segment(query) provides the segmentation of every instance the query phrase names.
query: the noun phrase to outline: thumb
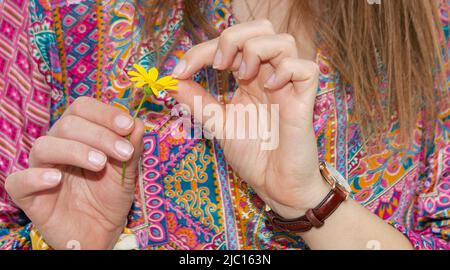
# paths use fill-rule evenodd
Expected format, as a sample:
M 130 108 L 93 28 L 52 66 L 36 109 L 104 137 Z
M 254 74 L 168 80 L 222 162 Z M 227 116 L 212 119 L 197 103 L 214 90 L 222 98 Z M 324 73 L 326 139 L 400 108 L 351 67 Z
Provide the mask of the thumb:
M 62 179 L 62 175 L 60 171 L 56 169 L 51 169 L 33 168 L 11 174 L 6 180 L 5 184 L 5 188 L 8 193 L 13 200 L 19 207 L 23 209 L 27 209 L 31 205 L 34 198 L 36 194 L 50 190 L 58 186 Z
M 144 123 L 140 119 L 136 119 L 135 122 L 134 129 L 129 138 L 131 143 L 134 148 L 134 152 L 132 157 L 126 164 L 125 176 L 124 183 L 125 186 L 135 187 L 135 183 L 137 179 L 138 173 L 138 166 L 144 149 L 143 140 L 145 129 Z M 122 175 L 123 163 L 114 159 L 113 164 L 112 164 L 117 172 L 120 172 L 120 181 L 122 181 Z
M 201 110 L 208 105 L 217 105 L 223 107 L 216 99 L 199 84 L 191 80 L 179 80 L 178 91 L 170 91 L 171 95 L 181 104 L 187 105 L 189 109 L 193 112 L 196 107 L 194 107 L 201 104 L 197 100 L 201 98 L 202 104 Z
M 218 113 L 222 115 L 222 119 L 224 119 L 225 107 L 220 103 L 208 92 L 199 84 L 191 80 L 180 80 L 178 86 L 178 91 L 170 91 L 171 95 L 178 101 L 179 105 L 189 109 L 191 115 L 198 121 L 203 125 L 205 125 L 211 118 L 216 117 Z M 215 135 L 219 137 L 220 133 L 223 129 L 223 122 L 221 127 L 214 126 L 216 128 L 220 128 L 220 130 L 210 130 L 210 127 L 206 125 L 206 126 L 203 126 Z

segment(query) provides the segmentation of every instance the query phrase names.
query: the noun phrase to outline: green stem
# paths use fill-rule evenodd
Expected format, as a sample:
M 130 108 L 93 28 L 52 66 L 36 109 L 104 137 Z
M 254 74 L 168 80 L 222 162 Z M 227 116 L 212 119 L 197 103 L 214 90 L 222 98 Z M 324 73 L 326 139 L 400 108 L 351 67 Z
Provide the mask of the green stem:
M 144 103 L 145 103 L 147 97 L 147 93 L 148 87 L 147 85 L 146 88 L 144 92 L 144 95 L 137 109 L 134 114 L 133 119 L 134 122 L 137 118 L 139 113 L 142 108 Z M 126 168 L 127 164 L 128 163 L 124 162 L 122 164 L 122 186 L 124 185 L 126 173 Z M 131 138 L 131 135 L 130 134 L 127 138 L 129 142 Z

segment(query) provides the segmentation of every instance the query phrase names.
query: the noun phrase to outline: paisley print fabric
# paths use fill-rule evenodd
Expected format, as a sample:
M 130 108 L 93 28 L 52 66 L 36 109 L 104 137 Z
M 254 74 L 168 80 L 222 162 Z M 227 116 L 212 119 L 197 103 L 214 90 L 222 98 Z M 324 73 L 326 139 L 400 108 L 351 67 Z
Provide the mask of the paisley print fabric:
M 144 44 L 142 37 L 143 7 L 138 0 L 12 0 L 0 2 L 0 249 L 31 249 L 30 231 L 33 225 L 13 203 L 4 190 L 4 181 L 10 173 L 27 168 L 30 148 L 35 139 L 43 135 L 77 97 L 89 96 L 133 113 L 141 96 L 128 80 L 127 73 L 135 62 L 147 67 L 155 66 L 157 56 L 151 44 Z M 128 227 L 137 237 L 140 249 L 308 249 L 298 236 L 273 232 L 264 215 L 264 204 L 227 164 L 222 150 L 216 141 L 181 139 L 179 135 L 185 132 L 179 118 L 169 113 L 176 103 L 167 93 L 163 92 L 157 97 L 149 97 L 140 116 L 146 122 L 145 148 L 140 169 L 140 181 L 136 188 L 135 201 L 129 215 Z M 450 107 L 441 108 L 434 130 L 425 130 L 418 121 L 413 143 L 407 146 L 399 144 L 397 122 L 394 116 L 384 149 L 372 151 L 370 142 L 361 141 L 360 130 L 353 116 L 353 96 L 351 88 L 341 84 L 339 73 L 333 69 L 324 53 L 319 50 L 317 58 L 321 72 L 315 110 L 314 125 L 321 159 L 333 164 L 346 178 L 352 188 L 352 198 L 406 235 L 417 249 L 450 249 Z M 183 0 L 174 1 L 167 24 L 154 26 L 162 32 L 160 53 L 165 61 L 160 69 L 164 75 L 169 75 L 179 59 L 193 44 L 190 34 L 182 30 Z M 234 23 L 230 0 L 202 0 L 201 4 L 208 19 L 220 32 Z M 225 97 L 218 95 L 218 80 L 210 69 L 204 69 L 194 78 L 217 98 L 225 101 L 231 98 L 234 88 L 232 82 Z M 448 9 L 442 8 L 445 38 L 449 48 Z M 441 0 L 444 8 L 448 0 Z

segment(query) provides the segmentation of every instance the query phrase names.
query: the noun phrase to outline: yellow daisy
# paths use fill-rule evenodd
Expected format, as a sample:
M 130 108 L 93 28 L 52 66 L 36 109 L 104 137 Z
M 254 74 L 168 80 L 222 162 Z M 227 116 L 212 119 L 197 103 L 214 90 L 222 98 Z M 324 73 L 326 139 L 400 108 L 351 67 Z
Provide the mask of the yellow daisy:
M 143 106 L 146 100 L 147 96 L 153 93 L 155 96 L 159 96 L 159 91 L 164 90 L 178 90 L 178 81 L 169 76 L 158 79 L 159 73 L 157 69 L 153 67 L 148 71 L 140 65 L 134 64 L 135 71 L 131 71 L 127 74 L 130 76 L 130 80 L 135 83 L 136 88 L 140 88 L 144 87 L 144 95 L 136 111 L 135 111 L 133 119 L 137 118 L 139 112 Z M 122 162 L 122 185 L 124 184 L 126 169 L 126 162 Z M 127 138 L 130 139 L 130 136 Z
M 155 96 L 159 96 L 159 91 L 164 90 L 178 90 L 178 81 L 171 76 L 167 76 L 160 79 L 158 79 L 159 73 L 157 69 L 153 67 L 148 71 L 140 65 L 134 64 L 133 66 L 136 71 L 130 71 L 128 74 L 132 82 L 135 82 L 135 87 L 140 88 L 145 87 L 146 94 L 148 95 L 152 92 Z

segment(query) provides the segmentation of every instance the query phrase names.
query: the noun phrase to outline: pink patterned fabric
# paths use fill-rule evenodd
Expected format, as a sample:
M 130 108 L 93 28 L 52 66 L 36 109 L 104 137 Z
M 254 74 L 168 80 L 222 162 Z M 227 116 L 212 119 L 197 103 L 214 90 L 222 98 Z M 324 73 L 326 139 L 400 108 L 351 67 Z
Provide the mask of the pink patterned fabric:
M 50 115 L 50 88 L 45 79 L 38 69 L 30 54 L 30 46 L 28 33 L 29 23 L 29 1 L 21 0 L 8 0 L 0 3 L 0 109 L 0 163 L 0 212 L 0 222 L 10 222 L 10 216 L 16 213 L 17 209 L 10 200 L 3 187 L 4 180 L 10 173 L 28 168 L 28 154 L 35 139 L 43 135 L 48 130 Z

